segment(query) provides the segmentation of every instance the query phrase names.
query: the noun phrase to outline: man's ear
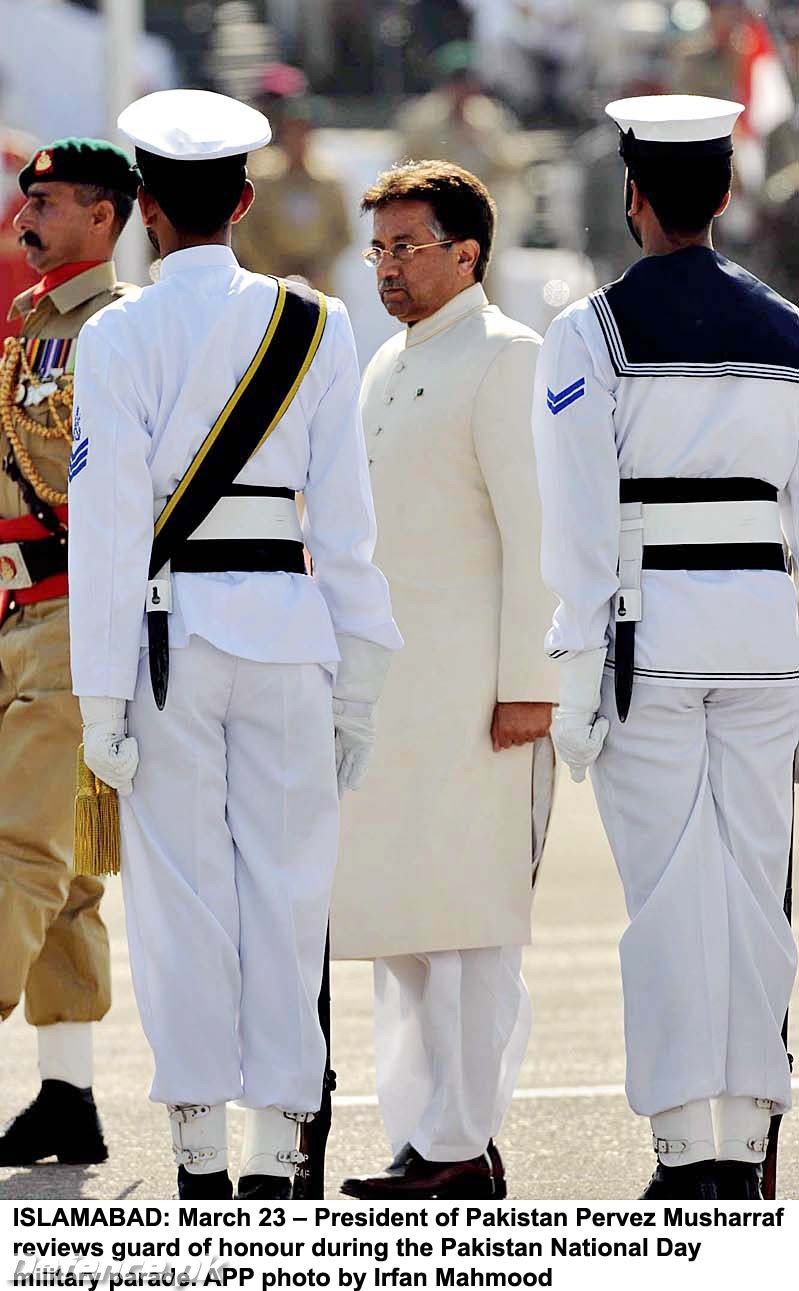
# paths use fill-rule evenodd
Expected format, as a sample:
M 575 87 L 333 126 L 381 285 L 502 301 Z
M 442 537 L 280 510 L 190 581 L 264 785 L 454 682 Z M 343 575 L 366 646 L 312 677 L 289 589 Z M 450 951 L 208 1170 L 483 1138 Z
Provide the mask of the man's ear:
M 250 208 L 255 198 L 255 190 L 251 181 L 246 179 L 239 202 L 231 217 L 231 223 L 236 224 L 241 220 Z
M 143 185 L 138 188 L 137 200 L 140 212 L 145 227 L 151 226 L 160 210 L 159 204 L 149 191 Z
M 630 178 L 629 183 L 630 201 L 629 199 L 628 215 L 635 216 L 639 215 L 643 208 L 644 198 L 635 180 Z
M 715 218 L 719 217 L 725 213 L 731 201 L 732 195 L 731 191 L 728 191 L 716 212 L 715 213 Z
M 95 231 L 102 234 L 107 234 L 111 232 L 114 226 L 116 218 L 116 212 L 113 202 L 107 199 L 103 199 L 95 205 L 92 215 L 92 221 Z
M 456 242 L 454 247 L 459 275 L 466 276 L 473 273 L 480 257 L 480 244 L 476 239 L 471 238 Z

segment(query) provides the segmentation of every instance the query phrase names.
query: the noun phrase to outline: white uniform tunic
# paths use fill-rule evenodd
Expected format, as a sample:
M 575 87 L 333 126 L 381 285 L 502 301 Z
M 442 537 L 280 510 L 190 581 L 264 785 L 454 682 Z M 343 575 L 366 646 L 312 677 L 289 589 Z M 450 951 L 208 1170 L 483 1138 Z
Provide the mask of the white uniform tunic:
M 610 647 L 601 708 L 612 728 L 592 775 L 600 809 L 623 880 L 631 922 L 621 944 L 628 1057 L 628 1095 L 635 1110 L 648 1115 L 725 1092 L 790 1104 L 790 1076 L 779 1033 L 795 970 L 795 948 L 782 908 L 791 831 L 791 769 L 799 734 L 799 646 L 794 589 L 789 575 L 773 570 L 642 570 L 642 620 L 636 625 L 634 690 L 628 722 L 618 722 L 614 700 L 612 599 L 619 586 L 620 477 L 756 478 L 780 490 L 786 538 L 795 554 L 799 501 L 799 311 L 714 251 L 698 247 L 640 261 L 616 283 L 565 311 L 547 333 L 537 373 L 534 422 L 543 510 L 543 571 L 561 600 L 546 642 L 552 655 Z M 750 688 L 769 690 L 753 702 Z
M 165 710 L 155 708 L 142 636 L 154 500 L 172 493 L 263 338 L 276 298 L 275 281 L 242 271 L 228 248 L 207 246 L 176 252 L 164 261 L 160 280 L 124 309 L 102 311 L 79 349 L 76 378 L 76 443 L 71 471 L 72 668 L 76 694 L 128 698 L 129 731 L 139 740 L 140 767 L 131 797 L 122 801 L 123 871 L 134 983 L 143 1023 L 157 1060 L 152 1096 L 156 1101 L 217 1103 L 240 1097 L 246 1105 L 313 1110 L 319 1103 L 325 1049 L 315 1013 L 337 841 L 337 804 L 331 699 L 337 632 L 399 647 L 384 578 L 371 563 L 375 528 L 358 407 L 358 368 L 346 310 L 334 300 L 318 351 L 294 401 L 273 433 L 237 478 L 239 484 L 302 489 L 305 499 L 304 537 L 315 561 L 315 577 L 280 573 L 174 574 L 175 609 L 170 618 L 171 674 Z
M 203 246 L 174 253 L 163 261 L 159 283 L 145 289 L 131 309 L 105 310 L 81 341 L 76 386 L 79 446 L 71 489 L 77 513 L 71 523 L 72 665 L 75 694 L 132 698 L 137 673 L 148 565 L 152 539 L 153 499 L 170 496 L 261 342 L 276 299 L 275 280 L 241 270 L 228 247 Z M 314 559 L 315 578 L 283 573 L 175 574 L 169 643 L 177 648 L 195 633 L 227 652 L 258 661 L 331 663 L 339 659 L 333 632 L 360 636 L 392 649 L 399 643 L 383 576 L 369 563 L 376 533 L 358 410 L 359 374 L 349 320 L 342 303 L 331 299 L 327 326 L 316 358 L 280 425 L 236 479 L 237 484 L 291 488 L 305 493 L 304 537 Z M 91 506 L 80 504 L 91 490 Z

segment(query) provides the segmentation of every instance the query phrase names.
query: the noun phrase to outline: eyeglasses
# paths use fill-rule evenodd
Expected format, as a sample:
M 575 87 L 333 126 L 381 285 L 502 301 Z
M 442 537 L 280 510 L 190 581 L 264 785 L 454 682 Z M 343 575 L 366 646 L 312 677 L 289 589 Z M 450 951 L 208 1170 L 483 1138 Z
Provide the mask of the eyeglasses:
M 415 244 L 408 242 L 395 242 L 391 248 L 370 247 L 362 252 L 362 258 L 367 265 L 373 268 L 377 268 L 385 257 L 389 256 L 402 263 L 409 262 L 418 251 L 436 246 L 447 246 L 453 243 L 455 239 L 439 240 L 425 244 Z

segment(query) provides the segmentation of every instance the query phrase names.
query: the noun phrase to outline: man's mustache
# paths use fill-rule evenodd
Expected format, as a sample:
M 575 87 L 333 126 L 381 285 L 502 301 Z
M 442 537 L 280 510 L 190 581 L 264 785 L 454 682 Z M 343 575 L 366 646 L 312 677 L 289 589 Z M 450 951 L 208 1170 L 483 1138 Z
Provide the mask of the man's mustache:
M 389 281 L 384 281 L 379 287 L 379 293 L 381 297 L 387 292 L 400 290 L 406 292 L 408 291 L 404 283 L 398 280 L 391 280 Z
M 40 238 L 33 231 L 26 231 L 20 235 L 19 240 L 20 244 L 27 247 L 31 247 L 37 249 L 43 249 L 43 245 Z

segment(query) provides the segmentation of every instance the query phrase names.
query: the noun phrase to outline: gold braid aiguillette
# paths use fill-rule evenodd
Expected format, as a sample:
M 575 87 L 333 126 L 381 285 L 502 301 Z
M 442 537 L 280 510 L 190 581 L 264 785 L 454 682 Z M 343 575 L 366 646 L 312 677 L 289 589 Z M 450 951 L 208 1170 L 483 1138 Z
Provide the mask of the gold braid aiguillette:
M 48 485 L 34 465 L 31 457 L 21 440 L 19 431 L 23 431 L 46 440 L 59 439 L 71 444 L 71 432 L 73 381 L 69 376 L 63 377 L 65 385 L 46 398 L 45 402 L 53 425 L 43 425 L 30 416 L 17 402 L 17 391 L 21 382 L 37 385 L 37 379 L 29 365 L 24 345 L 18 337 L 8 337 L 5 342 L 2 365 L 0 369 L 0 424 L 8 439 L 19 469 L 38 495 L 51 506 L 61 506 L 67 503 L 68 495 Z

